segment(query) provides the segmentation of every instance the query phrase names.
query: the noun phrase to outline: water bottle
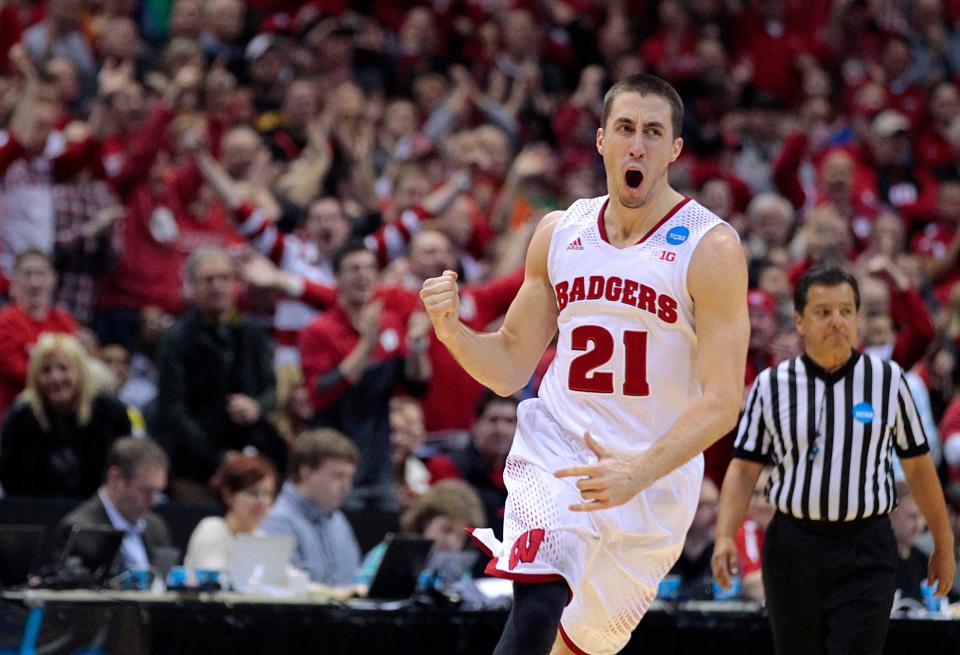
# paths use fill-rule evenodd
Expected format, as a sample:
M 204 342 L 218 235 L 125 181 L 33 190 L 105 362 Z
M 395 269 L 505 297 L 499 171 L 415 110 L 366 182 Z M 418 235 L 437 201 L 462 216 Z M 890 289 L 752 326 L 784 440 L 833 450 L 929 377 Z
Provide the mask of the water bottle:
M 937 584 L 932 585 L 928 585 L 926 580 L 922 580 L 920 584 L 921 593 L 925 607 L 929 612 L 938 613 L 942 612 L 943 606 L 942 607 L 943 598 L 934 595 L 937 588 Z

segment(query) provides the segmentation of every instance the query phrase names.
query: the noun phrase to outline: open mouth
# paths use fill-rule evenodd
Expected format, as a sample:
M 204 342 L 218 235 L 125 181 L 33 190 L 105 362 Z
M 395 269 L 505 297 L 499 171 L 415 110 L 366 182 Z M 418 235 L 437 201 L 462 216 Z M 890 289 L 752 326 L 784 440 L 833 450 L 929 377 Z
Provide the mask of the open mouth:
M 641 185 L 643 180 L 643 173 L 638 170 L 628 170 L 625 174 L 625 181 L 628 187 L 635 189 Z

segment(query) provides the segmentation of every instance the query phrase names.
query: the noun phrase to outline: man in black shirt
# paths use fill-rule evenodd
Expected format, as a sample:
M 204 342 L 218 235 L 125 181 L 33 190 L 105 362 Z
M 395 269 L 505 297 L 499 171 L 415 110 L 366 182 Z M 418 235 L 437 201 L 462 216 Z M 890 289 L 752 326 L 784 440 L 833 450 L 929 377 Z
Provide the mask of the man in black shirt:
M 171 494 L 186 501 L 208 498 L 207 483 L 227 451 L 253 447 L 272 460 L 280 471 L 286 468 L 286 444 L 266 418 L 276 405 L 276 387 L 272 351 L 264 330 L 238 312 L 235 307 L 236 277 L 232 261 L 227 251 L 215 248 L 199 248 L 187 259 L 185 276 L 193 307 L 161 336 L 157 349 L 158 381 L 158 430 L 171 457 Z
M 735 442 L 734 456 L 723 483 L 712 567 L 720 584 L 728 587 L 738 567 L 734 535 L 741 522 L 756 481 L 765 463 L 774 465 L 766 493 L 777 512 L 766 533 L 762 555 L 762 574 L 777 655 L 815 655 L 819 653 L 880 654 L 885 637 L 896 583 L 897 550 L 888 515 L 897 506 L 892 457 L 896 450 L 913 495 L 931 530 L 935 545 L 929 561 L 928 582 L 938 581 L 937 595 L 946 595 L 955 573 L 954 542 L 942 493 L 922 427 L 900 365 L 855 350 L 860 295 L 855 277 L 836 267 L 813 268 L 800 279 L 795 290 L 795 323 L 804 343 L 805 354 L 762 371 L 751 389 Z

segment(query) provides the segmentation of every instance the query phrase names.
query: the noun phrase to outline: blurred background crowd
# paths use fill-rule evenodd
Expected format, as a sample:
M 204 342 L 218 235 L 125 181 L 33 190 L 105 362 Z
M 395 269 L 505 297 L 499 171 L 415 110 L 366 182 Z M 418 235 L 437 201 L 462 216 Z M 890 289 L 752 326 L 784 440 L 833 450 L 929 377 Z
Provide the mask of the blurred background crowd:
M 126 435 L 155 438 L 169 459 L 168 497 L 188 501 L 222 499 L 222 466 L 239 451 L 257 451 L 271 463 L 249 485 L 270 479 L 266 496 L 286 493 L 282 478 L 309 499 L 308 474 L 328 457 L 356 468 L 346 507 L 406 511 L 437 481 L 460 478 L 476 491 L 491 525 L 502 519 L 504 462 L 516 421 L 516 399 L 495 399 L 465 374 L 433 336 L 416 295 L 423 280 L 449 268 L 460 272 L 463 321 L 477 329 L 495 328 L 520 285 L 524 250 L 539 218 L 578 199 L 607 192 L 595 143 L 604 90 L 634 72 L 653 72 L 674 84 L 686 102 L 683 155 L 670 171 L 671 184 L 735 226 L 749 258 L 751 338 L 745 386 L 764 368 L 801 352 L 792 316 L 792 283 L 815 263 L 839 262 L 857 272 L 862 287 L 861 346 L 900 363 L 908 373 L 945 485 L 960 483 L 960 366 L 960 3 L 952 0 L 608 0 L 48 0 L 0 0 L 0 292 L 7 304 L 0 310 L 0 483 L 8 495 L 86 497 L 98 492 L 113 441 Z M 707 485 L 682 564 L 707 575 L 716 498 Z M 299 439 L 319 428 L 335 430 L 357 448 L 300 446 Z M 708 475 L 719 485 L 729 456 L 729 437 L 708 452 Z M 553 354 L 549 349 L 525 393 L 532 395 Z M 747 534 L 744 555 L 758 544 Z

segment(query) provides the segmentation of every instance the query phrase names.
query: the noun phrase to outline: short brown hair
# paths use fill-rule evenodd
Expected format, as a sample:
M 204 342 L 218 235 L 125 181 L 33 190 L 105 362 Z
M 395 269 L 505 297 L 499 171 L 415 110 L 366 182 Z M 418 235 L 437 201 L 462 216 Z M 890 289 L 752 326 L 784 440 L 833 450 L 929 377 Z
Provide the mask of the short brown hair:
M 187 283 L 192 286 L 196 284 L 196 277 L 199 267 L 208 260 L 219 260 L 228 264 L 234 270 L 234 262 L 229 253 L 225 248 L 213 246 L 203 246 L 194 250 L 187 258 L 184 264 L 184 278 Z
M 140 466 L 148 463 L 157 465 L 165 470 L 169 470 L 169 459 L 164 450 L 155 442 L 147 438 L 123 437 L 113 443 L 107 455 L 106 468 L 116 467 L 124 479 L 129 481 L 135 477 Z
M 305 466 L 312 469 L 319 468 L 323 462 L 329 459 L 336 459 L 348 461 L 356 465 L 359 460 L 359 452 L 355 444 L 348 438 L 336 430 L 329 428 L 320 428 L 303 433 L 297 440 L 292 449 L 289 462 L 289 473 L 291 480 L 295 483 L 299 482 L 299 472 L 301 467 Z
M 413 505 L 400 519 L 400 526 L 403 531 L 421 534 L 435 517 L 444 516 L 459 520 L 471 527 L 484 527 L 486 520 L 484 508 L 477 492 L 465 482 L 458 480 L 444 480 L 434 485 L 415 501 Z
M 227 493 L 234 494 L 254 486 L 267 477 L 272 477 L 276 482 L 278 478 L 276 469 L 272 463 L 261 455 L 232 452 L 227 454 L 224 460 L 215 472 L 210 482 L 210 488 L 215 497 L 219 498 L 225 505 Z
M 601 126 L 605 129 L 615 100 L 621 93 L 636 92 L 643 96 L 652 95 L 659 96 L 665 99 L 670 106 L 673 138 L 679 138 L 682 131 L 684 108 L 682 100 L 674 87 L 664 80 L 656 76 L 648 74 L 637 74 L 628 77 L 614 84 L 604 96 Z

